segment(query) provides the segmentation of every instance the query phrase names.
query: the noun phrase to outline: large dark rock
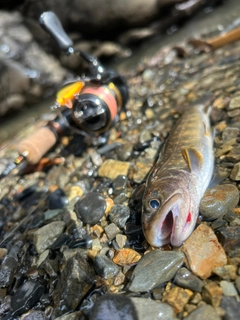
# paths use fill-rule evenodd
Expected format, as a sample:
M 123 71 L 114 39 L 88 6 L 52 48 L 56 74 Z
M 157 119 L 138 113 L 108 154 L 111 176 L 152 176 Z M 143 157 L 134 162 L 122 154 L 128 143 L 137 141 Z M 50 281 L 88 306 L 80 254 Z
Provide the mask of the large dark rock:
M 55 316 L 59 316 L 64 314 L 75 309 L 86 294 L 92 287 L 94 283 L 95 278 L 95 274 L 92 266 L 90 266 L 85 257 L 78 253 L 68 261 L 63 271 L 55 289 L 53 297 L 55 310 Z

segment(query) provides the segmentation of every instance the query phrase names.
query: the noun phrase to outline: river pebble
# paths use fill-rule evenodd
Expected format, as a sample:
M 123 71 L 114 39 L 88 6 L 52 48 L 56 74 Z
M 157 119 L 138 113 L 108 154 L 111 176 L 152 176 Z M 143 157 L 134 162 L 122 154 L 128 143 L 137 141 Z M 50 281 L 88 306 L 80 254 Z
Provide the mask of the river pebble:
M 220 285 L 223 291 L 223 294 L 226 296 L 237 296 L 238 294 L 236 289 L 233 283 L 230 282 L 225 280 L 222 280 L 220 283 Z
M 227 262 L 227 258 L 222 246 L 221 246 L 211 228 L 204 224 L 200 224 L 197 228 L 182 246 L 182 251 L 185 253 L 188 265 L 193 273 L 203 279 L 208 278 L 216 267 L 225 265 Z
M 236 279 L 235 284 L 236 287 L 239 293 L 240 293 L 240 277 L 239 275 Z
M 182 253 L 177 251 L 169 251 L 154 250 L 144 255 L 138 263 L 132 275 L 128 289 L 133 292 L 145 292 L 151 290 L 155 287 L 163 283 L 172 279 L 176 273 L 178 269 L 183 263 L 183 259 L 184 257 Z M 161 266 L 161 268 L 158 267 Z
M 125 245 L 127 240 L 127 236 L 121 234 L 117 234 L 116 237 L 116 242 L 119 248 L 122 249 Z
M 234 185 L 228 184 L 224 184 L 208 189 L 205 193 L 200 204 L 200 212 L 202 216 L 206 219 L 211 220 L 217 219 L 222 217 L 229 211 L 236 207 L 239 201 L 239 190 Z
M 24 244 L 21 242 L 17 242 L 11 249 L 9 253 L 3 258 L 0 268 L 0 286 L 1 288 L 8 287 L 12 282 L 17 271 L 18 267 L 19 254 L 21 253 L 21 248 Z
M 43 311 L 36 311 L 32 310 L 24 314 L 20 317 L 20 320 L 47 320 L 48 318 Z
M 213 282 L 208 282 L 203 288 L 202 296 L 203 300 L 215 307 L 218 307 L 220 304 L 222 297 L 223 290 L 222 289 L 217 283 Z
M 231 172 L 230 177 L 232 180 L 236 181 L 240 181 L 240 162 L 239 162 L 235 164 Z
M 114 239 L 119 232 L 120 231 L 118 227 L 113 223 L 112 223 L 108 225 L 104 228 L 104 229 L 107 236 L 109 240 L 110 240 Z
M 165 290 L 162 301 L 167 303 L 172 306 L 173 309 L 176 314 L 182 312 L 185 306 L 193 295 L 193 293 L 192 291 L 188 289 L 184 289 L 176 286 L 173 287 Z
M 225 310 L 225 314 L 224 318 L 228 320 L 235 320 L 240 318 L 240 305 L 239 301 L 237 301 L 235 297 L 233 297 L 223 296 L 222 300 L 221 301 L 221 307 Z
M 94 268 L 97 274 L 101 276 L 102 278 L 107 279 L 112 278 L 118 274 L 119 270 L 118 266 L 107 257 L 103 255 L 97 255 L 94 260 Z
M 226 265 L 224 266 L 215 268 L 213 271 L 214 274 L 218 275 L 221 279 L 228 280 L 235 280 L 237 276 L 237 266 L 233 265 Z
M 94 306 L 94 307 L 90 315 L 90 319 L 88 320 L 110 320 L 114 319 L 115 320 L 138 320 L 137 312 L 131 299 L 127 297 L 123 296 L 121 296 L 106 294 L 98 299 Z
M 61 209 L 65 207 L 68 203 L 68 199 L 65 193 L 62 189 L 59 188 L 52 192 L 48 199 L 48 205 L 50 210 L 57 209 Z
M 174 280 L 173 282 L 177 285 L 183 288 L 189 289 L 193 291 L 201 292 L 204 284 L 204 282 L 200 279 L 191 273 L 187 268 L 183 267 L 184 268 L 179 269 L 174 278 Z
M 238 256 L 240 255 L 240 226 L 231 226 L 229 227 L 219 228 L 216 233 L 217 236 L 225 251 L 229 257 L 233 257 Z
M 82 299 L 94 284 L 95 274 L 93 269 L 84 256 L 78 253 L 74 257 L 70 258 L 61 274 L 60 278 L 54 291 L 53 298 L 55 309 L 55 317 L 59 316 L 67 312 L 75 309 L 79 304 Z
M 18 316 L 22 314 L 26 311 L 33 307 L 40 299 L 41 297 L 44 293 L 44 286 L 40 283 L 39 282 L 30 280 L 30 281 L 25 282 L 15 293 L 12 298 L 11 303 L 11 316 L 14 317 Z
M 101 177 L 105 177 L 110 179 L 113 180 L 119 176 L 120 175 L 127 176 L 128 171 L 130 167 L 130 163 L 128 162 L 120 161 L 118 160 L 108 159 L 104 161 L 104 162 L 101 166 L 98 171 L 98 175 Z
M 221 320 L 221 317 L 217 314 L 215 309 L 212 306 L 208 305 L 202 305 L 190 313 L 185 319 L 186 320 L 203 320 L 201 319 Z
M 132 297 L 130 298 L 134 305 L 138 318 L 138 320 L 153 320 L 157 319 L 168 320 L 174 320 L 174 314 L 173 310 L 170 306 L 165 303 L 152 301 L 152 300 L 141 298 Z
M 122 249 L 116 250 L 113 260 L 116 264 L 122 266 L 129 265 L 133 265 L 137 263 L 141 258 L 141 256 L 139 253 L 132 249 L 128 248 L 126 248 Z
M 110 221 L 116 224 L 118 228 L 123 229 L 130 215 L 130 211 L 129 207 L 128 207 L 124 205 L 119 204 L 113 206 L 110 211 L 109 216 Z
M 46 225 L 34 232 L 33 237 L 33 242 L 36 249 L 39 254 L 40 254 L 51 246 L 54 242 L 62 233 L 66 224 L 62 221 L 55 221 Z
M 149 173 L 152 167 L 152 164 L 140 162 L 138 160 L 135 165 L 133 169 L 132 176 L 132 178 L 135 183 L 139 183 L 143 182 L 146 178 L 148 173 Z
M 105 200 L 99 193 L 95 192 L 90 192 L 80 200 L 79 199 L 75 205 L 75 210 L 79 217 L 84 223 L 93 225 L 99 222 L 99 221 L 103 216 L 106 209 L 106 202 Z

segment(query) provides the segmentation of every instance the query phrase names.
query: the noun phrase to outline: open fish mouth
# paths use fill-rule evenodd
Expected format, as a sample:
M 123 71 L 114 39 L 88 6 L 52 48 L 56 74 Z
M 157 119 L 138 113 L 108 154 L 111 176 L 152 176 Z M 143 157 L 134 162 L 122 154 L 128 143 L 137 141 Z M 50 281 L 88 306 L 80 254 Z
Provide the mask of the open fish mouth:
M 181 194 L 176 194 L 169 198 L 157 213 L 155 221 L 152 221 L 152 230 L 149 230 L 149 237 L 146 237 L 150 244 L 154 246 L 159 247 L 171 242 L 173 246 L 179 241 L 175 241 L 176 235 L 176 231 L 179 227 L 179 204 L 181 200 Z
M 161 229 L 161 238 L 164 239 L 169 239 L 173 230 L 174 220 L 172 211 L 173 210 L 169 211 L 165 219 L 162 224 Z

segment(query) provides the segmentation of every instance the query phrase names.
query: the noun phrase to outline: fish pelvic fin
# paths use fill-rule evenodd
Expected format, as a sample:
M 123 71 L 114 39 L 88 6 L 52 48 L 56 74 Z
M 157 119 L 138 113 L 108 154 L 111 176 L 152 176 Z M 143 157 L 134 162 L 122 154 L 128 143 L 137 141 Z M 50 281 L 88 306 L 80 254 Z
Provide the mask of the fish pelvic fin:
M 201 153 L 197 150 L 194 148 L 186 148 L 182 150 L 182 155 L 187 164 L 190 171 L 191 172 L 195 171 L 199 171 L 201 169 L 203 162 L 203 157 Z

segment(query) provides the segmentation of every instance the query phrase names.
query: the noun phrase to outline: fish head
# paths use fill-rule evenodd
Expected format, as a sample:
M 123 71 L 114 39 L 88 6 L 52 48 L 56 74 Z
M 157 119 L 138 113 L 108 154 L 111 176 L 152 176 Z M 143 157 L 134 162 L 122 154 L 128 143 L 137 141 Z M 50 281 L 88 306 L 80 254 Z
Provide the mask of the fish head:
M 142 218 L 142 222 L 144 234 L 149 244 L 155 247 L 159 247 L 171 243 L 172 246 L 178 247 L 190 236 L 195 226 L 198 215 L 198 203 L 196 206 L 193 200 L 194 193 L 191 189 L 191 197 L 189 190 L 181 186 L 181 181 L 171 178 L 160 181 L 155 181 L 147 185 L 143 198 Z

